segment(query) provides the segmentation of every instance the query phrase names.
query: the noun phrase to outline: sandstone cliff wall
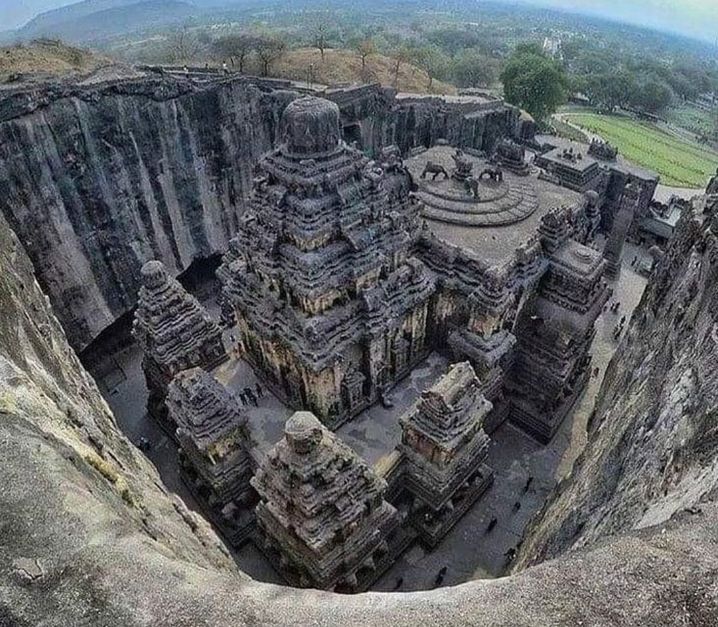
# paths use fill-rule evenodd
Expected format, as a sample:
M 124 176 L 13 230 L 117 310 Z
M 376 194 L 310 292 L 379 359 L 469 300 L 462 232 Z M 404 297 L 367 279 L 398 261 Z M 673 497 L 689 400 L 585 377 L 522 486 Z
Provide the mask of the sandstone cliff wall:
M 282 87 L 289 82 L 248 79 L 215 79 L 193 82 L 181 77 L 140 76 L 130 79 L 84 84 L 69 81 L 0 92 L 0 209 L 23 242 L 74 348 L 82 350 L 103 330 L 135 305 L 141 265 L 151 258 L 161 259 L 172 274 L 183 272 L 194 260 L 225 251 L 250 190 L 253 166 L 276 140 L 280 113 L 295 93 Z M 472 104 L 442 104 L 440 99 L 394 102 L 394 94 L 373 85 L 327 93 L 340 104 L 346 130 L 375 154 L 385 145 L 395 143 L 404 151 L 445 139 L 457 145 L 490 151 L 499 138 L 513 132 L 518 114 L 515 108 L 498 105 L 475 115 L 470 113 Z
M 600 625 L 714 625 L 718 620 L 718 591 L 714 585 L 718 564 L 718 508 L 710 497 L 703 498 L 700 513 L 681 513 L 663 525 L 617 536 L 500 580 L 477 582 L 423 593 L 365 594 L 351 597 L 265 585 L 252 581 L 236 570 L 211 529 L 164 490 L 152 465 L 120 434 L 95 385 L 81 367 L 32 274 L 31 263 L 0 216 L 0 489 L 0 623 L 3 627 L 58 626 L 236 627 L 244 625 L 381 625 L 412 626 L 423 624 L 487 626 Z M 576 478 L 587 485 L 581 489 L 610 491 L 601 478 L 578 474 L 566 484 L 564 494 L 574 494 Z M 681 450 L 706 460 L 712 448 L 686 432 L 688 444 Z M 701 338 L 701 299 L 694 334 L 685 327 L 684 342 Z M 605 452 L 615 467 L 628 463 L 623 447 L 617 453 Z M 680 294 L 679 285 L 670 280 L 664 294 Z M 683 488 L 694 485 L 685 474 Z M 706 260 L 701 252 L 693 261 Z

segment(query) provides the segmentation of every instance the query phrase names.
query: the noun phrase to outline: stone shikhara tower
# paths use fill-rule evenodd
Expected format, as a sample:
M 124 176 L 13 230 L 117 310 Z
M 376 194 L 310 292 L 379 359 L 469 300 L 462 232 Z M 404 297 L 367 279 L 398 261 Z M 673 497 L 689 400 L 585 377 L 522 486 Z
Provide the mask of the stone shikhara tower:
M 367 464 L 308 412 L 297 412 L 286 422 L 284 438 L 277 443 L 260 466 L 251 482 L 261 497 L 255 511 L 257 520 L 266 540 L 265 550 L 287 580 L 299 586 L 349 592 L 364 589 L 391 563 L 389 543 L 401 521 L 397 510 L 383 499 L 387 485 Z
M 432 388 L 422 393 L 414 408 L 401 418 L 402 439 L 398 449 L 402 456 L 404 465 L 402 477 L 403 487 L 414 495 L 412 523 L 429 546 L 436 546 L 452 526 L 493 482 L 493 471 L 485 463 L 488 455 L 489 439 L 483 429 L 486 418 L 493 406 L 481 392 L 480 383 L 468 361 L 454 365 Z
M 176 426 L 168 422 L 165 401 L 167 387 L 178 372 L 193 367 L 211 367 L 225 359 L 226 355 L 220 329 L 199 302 L 192 296 L 174 279 L 168 275 L 162 263 L 158 261 L 150 261 L 142 267 L 142 286 L 139 292 L 139 299 L 133 326 L 133 334 L 143 351 L 143 368 L 149 392 L 148 413 L 160 421 L 173 438 Z
M 167 400 L 170 421 L 177 425 L 177 436 L 180 446 L 180 470 L 183 478 L 198 500 L 208 508 L 208 514 L 235 547 L 247 539 L 254 522 L 252 507 L 256 501 L 256 494 L 250 484 L 255 465 L 252 455 L 256 450 L 249 433 L 246 416 L 241 412 L 238 400 L 210 374 L 199 367 L 179 372 L 169 386 Z
M 511 397 L 511 420 L 543 443 L 549 443 L 590 378 L 590 347 L 595 334 L 595 322 L 609 296 L 609 290 L 603 275 L 606 265 L 601 253 L 570 238 L 571 211 L 564 208 L 554 210 L 543 217 L 539 231 L 548 260 L 548 266 L 542 277 L 535 295 L 521 313 L 515 328 L 518 344 L 508 386 Z
M 233 306 L 245 355 L 273 390 L 295 407 L 311 409 L 323 423 L 333 428 L 376 400 L 428 352 L 427 325 L 428 301 L 436 288 L 423 263 L 409 254 L 413 238 L 418 235 L 418 208 L 409 193 L 410 177 L 398 159 L 379 167 L 340 139 L 339 110 L 333 102 L 306 96 L 290 103 L 282 116 L 283 142 L 260 162 L 250 207 L 219 271 L 226 301 Z

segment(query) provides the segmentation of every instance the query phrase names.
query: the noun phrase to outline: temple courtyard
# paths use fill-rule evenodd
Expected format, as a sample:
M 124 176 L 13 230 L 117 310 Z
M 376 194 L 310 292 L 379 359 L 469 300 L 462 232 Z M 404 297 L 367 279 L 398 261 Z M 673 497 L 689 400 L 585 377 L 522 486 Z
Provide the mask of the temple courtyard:
M 621 302 L 618 314 L 605 309 L 597 320 L 595 337 L 591 349 L 593 359 L 591 367 L 599 369 L 550 443 L 544 446 L 507 421 L 492 434 L 488 462 L 495 472 L 494 484 L 433 551 L 428 551 L 419 544 L 413 546 L 372 586 L 373 590 L 421 590 L 433 587 L 438 570 L 449 566 L 441 585 L 450 585 L 474 579 L 500 576 L 508 564 L 506 553 L 519 544 L 533 515 L 540 509 L 553 488 L 569 471 L 586 442 L 586 428 L 602 378 L 617 345 L 613 331 L 622 316 L 629 317 L 642 295 L 647 280 L 631 266 L 631 259 L 647 257 L 647 252 L 627 243 L 624 253 L 624 264 L 618 280 L 611 283 L 614 292 L 611 302 Z M 145 437 L 151 445 L 147 455 L 157 467 L 165 484 L 195 510 L 202 511 L 179 477 L 177 447 L 157 423 L 146 415 L 147 390 L 141 366 L 142 353 L 139 345 L 133 344 L 119 351 L 107 353 L 101 361 L 95 363 L 92 370 L 123 431 L 136 443 Z M 422 391 L 433 385 L 446 370 L 449 361 L 438 353 L 432 353 L 397 384 L 390 395 L 394 406 L 387 409 L 377 402 L 341 426 L 335 433 L 374 468 L 379 468 L 400 441 L 401 431 L 398 419 L 416 400 Z M 265 388 L 256 408 L 250 404 L 246 407 L 249 428 L 261 451 L 265 452 L 282 437 L 284 423 L 293 412 Z M 224 331 L 224 341 L 232 357 L 211 371 L 227 388 L 237 393 L 248 387 L 254 388 L 258 380 L 249 364 L 234 356 L 234 331 Z M 259 580 L 280 583 L 281 579 L 261 553 L 249 542 L 234 553 L 242 570 Z M 219 317 L 217 282 L 208 281 L 193 287 L 195 294 L 214 317 Z M 498 521 L 489 533 L 486 528 L 494 517 Z

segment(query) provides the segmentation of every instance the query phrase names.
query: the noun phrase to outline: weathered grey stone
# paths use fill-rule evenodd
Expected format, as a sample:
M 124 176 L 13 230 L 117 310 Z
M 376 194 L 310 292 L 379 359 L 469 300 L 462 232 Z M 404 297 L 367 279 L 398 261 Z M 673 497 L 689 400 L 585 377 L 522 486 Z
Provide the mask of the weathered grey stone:
M 306 96 L 291 103 L 282 115 L 283 143 L 261 161 L 248 211 L 217 275 L 223 282 L 224 300 L 233 307 L 245 355 L 265 379 L 266 384 L 295 407 L 312 409 L 324 423 L 334 428 L 377 399 L 428 352 L 427 311 L 435 284 L 422 263 L 410 254 L 417 231 L 418 206 L 409 193 L 411 180 L 396 155 L 383 166 L 340 141 L 338 105 L 326 100 Z
M 250 482 L 256 463 L 256 450 L 247 426 L 247 417 L 241 412 L 239 401 L 211 375 L 201 368 L 193 368 L 178 373 L 171 382 L 166 399 L 170 422 L 177 425 L 177 437 L 180 447 L 180 468 L 184 479 L 192 492 L 205 507 L 208 515 L 232 545 L 236 546 L 247 540 L 254 523 L 252 507 L 257 499 Z
M 160 421 L 173 438 L 177 425 L 168 420 L 165 399 L 168 387 L 174 376 L 183 370 L 195 367 L 212 367 L 227 358 L 220 328 L 195 298 L 185 291 L 179 283 L 169 275 L 161 262 L 155 260 L 146 263 L 142 269 L 142 285 L 133 325 L 133 335 L 143 351 L 142 365 L 149 391 L 148 406 L 149 414 Z
M 716 280 L 699 281 L 699 293 L 678 323 L 668 311 L 674 302 L 683 302 L 687 280 L 714 266 L 714 246 L 704 247 L 701 227 L 688 217 L 637 314 L 607 380 L 586 455 L 524 545 L 528 556 L 545 545 L 544 554 L 560 556 L 507 577 L 421 593 L 343 596 L 264 585 L 239 574 L 205 522 L 188 512 L 161 486 L 155 469 L 118 431 L 104 401 L 68 345 L 61 328 L 33 278 L 32 265 L 0 217 L 0 309 L 7 324 L 0 324 L 0 522 L 4 535 L 0 544 L 1 620 L 8 625 L 171 625 L 320 625 L 413 626 L 419 623 L 540 626 L 562 624 L 611 625 L 710 625 L 718 622 L 718 596 L 713 582 L 718 563 L 718 517 L 714 476 L 708 472 L 717 456 L 712 425 L 703 410 L 715 404 L 712 334 Z M 86 462 L 89 445 L 70 415 L 80 416 L 102 433 L 108 464 L 103 473 Z M 43 584 L 31 586 L 11 573 L 15 560 L 38 560 L 48 572 Z M 702 375 L 697 394 L 673 396 L 665 381 L 679 381 L 696 366 Z M 653 421 L 654 438 L 645 438 L 647 421 Z M 132 506 L 121 492 L 125 485 L 132 496 Z M 664 458 L 673 460 L 661 473 Z M 564 554 L 570 544 L 584 544 Z M 640 519 L 647 505 L 649 518 Z
M 446 533 L 489 487 L 493 480 L 493 471 L 485 463 L 488 455 L 489 439 L 483 429 L 486 418 L 492 409 L 492 404 L 486 400 L 471 365 L 466 361 L 451 367 L 436 385 L 422 393 L 421 397 L 408 413 L 401 417 L 402 439 L 398 449 L 402 456 L 403 469 L 400 481 L 401 488 L 409 491 L 415 499 L 412 505 L 413 522 L 424 541 L 431 546 L 436 546 Z
M 381 572 L 377 567 L 389 551 L 388 544 L 400 521 L 399 513 L 383 499 L 386 483 L 342 441 L 326 429 L 312 413 L 298 411 L 286 422 L 284 439 L 277 443 L 251 481 L 261 498 L 256 510 L 256 516 L 267 541 L 265 549 L 270 555 L 275 551 L 278 568 L 290 582 L 305 587 L 349 591 L 366 588 Z

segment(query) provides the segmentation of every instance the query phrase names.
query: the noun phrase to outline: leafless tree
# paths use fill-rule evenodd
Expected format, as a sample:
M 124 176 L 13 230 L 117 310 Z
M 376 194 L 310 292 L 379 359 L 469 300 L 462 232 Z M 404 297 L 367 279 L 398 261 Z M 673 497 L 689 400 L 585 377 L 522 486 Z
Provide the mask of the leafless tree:
M 361 61 L 361 69 L 363 73 L 366 68 L 366 61 L 369 56 L 376 54 L 377 49 L 374 40 L 370 38 L 365 38 L 357 41 L 355 45 L 355 49 Z
M 239 33 L 221 37 L 214 42 L 213 47 L 216 52 L 224 59 L 228 58 L 234 68 L 236 58 L 238 71 L 244 73 L 245 64 L 251 53 L 255 48 L 257 44 L 257 37 L 249 33 Z
M 321 60 L 324 61 L 325 55 L 325 51 L 328 46 L 328 40 L 333 14 L 328 8 L 317 12 L 312 22 L 312 33 L 315 47 L 320 51 Z
M 262 66 L 262 76 L 268 76 L 271 66 L 279 60 L 286 53 L 286 43 L 281 39 L 272 35 L 259 36 L 255 45 L 256 51 Z
M 394 79 L 393 83 L 395 88 L 398 88 L 398 79 L 401 66 L 403 64 L 409 63 L 412 57 L 412 51 L 406 46 L 401 46 L 393 53 L 394 65 Z
M 190 31 L 186 26 L 171 32 L 167 40 L 168 52 L 169 60 L 172 62 L 189 61 L 195 58 L 202 46 L 195 34 Z

